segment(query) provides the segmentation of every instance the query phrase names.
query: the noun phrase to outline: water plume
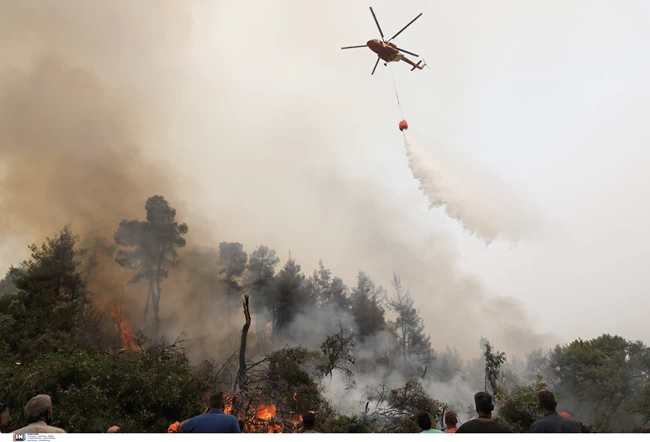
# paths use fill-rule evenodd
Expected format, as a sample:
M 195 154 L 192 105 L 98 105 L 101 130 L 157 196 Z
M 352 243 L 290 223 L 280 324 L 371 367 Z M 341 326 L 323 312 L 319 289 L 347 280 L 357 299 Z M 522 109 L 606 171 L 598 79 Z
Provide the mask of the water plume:
M 413 143 L 410 136 L 403 132 L 405 149 L 409 167 L 421 190 L 427 198 L 431 209 L 444 207 L 445 214 L 460 223 L 465 231 L 478 237 L 489 244 L 499 237 L 513 242 L 517 242 L 533 233 L 536 222 L 536 218 L 523 202 L 518 199 L 498 178 L 483 171 L 475 170 L 465 161 L 439 149 L 426 149 L 424 144 L 420 142 Z

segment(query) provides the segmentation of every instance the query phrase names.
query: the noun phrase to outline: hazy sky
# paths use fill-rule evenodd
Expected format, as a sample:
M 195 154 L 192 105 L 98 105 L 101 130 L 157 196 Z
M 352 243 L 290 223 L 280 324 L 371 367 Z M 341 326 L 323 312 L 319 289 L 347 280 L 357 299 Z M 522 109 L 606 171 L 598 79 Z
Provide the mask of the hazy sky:
M 649 284 L 650 240 L 644 230 L 650 219 L 646 170 L 650 132 L 647 128 L 650 68 L 650 3 L 643 1 L 372 1 L 385 34 L 392 35 L 421 11 L 425 14 L 396 40 L 399 46 L 422 55 L 432 69 L 412 73 L 404 63 L 392 66 L 411 133 L 432 149 L 452 150 L 476 168 L 498 177 L 533 209 L 544 224 L 544 234 L 515 245 L 497 240 L 488 246 L 467 234 L 440 210 L 429 210 L 406 163 L 390 70 L 382 66 L 370 77 L 375 58 L 369 50 L 340 51 L 341 46 L 360 44 L 379 36 L 366 3 L 238 0 L 200 3 L 193 11 L 189 46 L 171 44 L 186 37 L 186 23 L 174 15 L 147 14 L 145 7 L 120 22 L 105 12 L 87 20 L 82 13 L 69 20 L 97 38 L 70 39 L 75 62 L 89 68 L 112 89 L 134 94 L 156 111 L 141 130 L 149 157 L 172 164 L 174 174 L 168 180 L 181 189 L 173 203 L 187 216 L 194 236 L 205 242 L 226 240 L 243 242 L 248 250 L 261 243 L 275 248 L 284 260 L 290 251 L 309 273 L 320 259 L 351 285 L 359 268 L 386 284 L 395 269 L 413 291 L 435 344 L 456 343 L 464 350 L 477 348 L 480 334 L 511 334 L 528 325 L 538 333 L 554 333 L 562 341 L 609 332 L 650 342 L 645 312 L 650 311 Z M 45 13 L 31 30 L 49 20 Z M 12 262 L 5 252 L 1 263 Z
M 395 41 L 402 47 L 422 55 L 433 70 L 411 73 L 406 65 L 393 65 L 403 107 L 414 134 L 472 158 L 475 164 L 492 171 L 530 200 L 547 221 L 547 237 L 513 247 L 498 241 L 486 248 L 480 241 L 462 233 L 454 222 L 425 212 L 425 205 L 413 206 L 404 216 L 430 219 L 433 229 L 453 234 L 459 262 L 468 271 L 474 272 L 494 291 L 523 301 L 545 331 L 554 331 L 566 339 L 608 332 L 650 341 L 644 313 L 650 310 L 650 277 L 645 268 L 650 259 L 650 240 L 644 229 L 649 222 L 647 165 L 650 61 L 649 3 L 642 1 L 500 1 L 408 2 L 374 1 L 373 6 L 386 35 L 394 33 L 421 11 L 425 14 Z M 402 189 L 412 194 L 415 184 L 404 164 L 390 72 L 380 65 L 374 78 L 369 75 L 375 58 L 368 50 L 340 51 L 339 46 L 361 44 L 378 35 L 366 4 L 277 2 L 261 7 L 246 1 L 233 3 L 223 2 L 216 15 L 211 43 L 225 48 L 215 50 L 203 60 L 206 67 L 223 73 L 226 68 L 246 87 L 245 102 L 233 107 L 230 117 L 237 120 L 241 108 L 271 95 L 263 107 L 276 110 L 286 117 L 273 121 L 290 132 L 293 112 L 312 113 L 313 123 L 334 143 L 326 148 L 338 159 L 337 165 L 353 175 L 371 175 L 393 189 L 385 198 L 396 199 Z M 290 109 L 284 108 L 284 93 L 303 98 Z M 269 139 L 263 155 L 274 156 L 274 141 Z M 269 119 L 261 109 L 248 115 L 253 119 Z M 310 150 L 313 142 L 306 138 L 303 149 Z

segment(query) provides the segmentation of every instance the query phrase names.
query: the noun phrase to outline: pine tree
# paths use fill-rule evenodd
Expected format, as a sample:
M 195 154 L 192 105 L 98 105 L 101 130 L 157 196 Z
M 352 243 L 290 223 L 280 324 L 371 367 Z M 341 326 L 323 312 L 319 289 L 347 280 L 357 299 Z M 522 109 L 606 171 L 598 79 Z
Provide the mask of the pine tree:
M 273 318 L 273 336 L 280 336 L 289 326 L 299 312 L 303 311 L 307 304 L 308 296 L 305 277 L 301 270 L 301 266 L 290 256 L 286 263 L 277 276 L 275 280 L 275 301 L 272 308 Z
M 489 341 L 485 339 L 484 343 L 485 353 L 484 351 L 485 362 L 485 391 L 488 392 L 488 384 L 490 387 L 493 394 L 499 393 L 498 386 L 498 382 L 501 365 L 506 361 L 506 357 L 505 353 L 494 350 Z
M 160 325 L 160 304 L 162 293 L 161 280 L 168 278 L 169 270 L 178 263 L 178 254 L 177 249 L 186 246 L 186 241 L 184 236 L 189 230 L 186 223 L 179 224 L 176 220 L 176 209 L 172 208 L 164 197 L 156 195 L 148 199 L 145 205 L 146 215 L 146 221 L 132 220 L 133 221 L 122 220 L 113 238 L 118 245 L 125 247 L 117 252 L 116 261 L 123 267 L 133 271 L 134 275 L 129 282 L 136 283 L 143 279 L 147 279 L 149 283 L 148 292 L 144 315 L 146 324 L 150 302 L 153 307 L 154 315 L 154 337 L 157 338 Z
M 7 309 L 5 314 L 0 314 L 0 321 L 12 323 L 18 327 L 8 328 L 0 327 L 0 341 L 7 343 L 9 350 L 25 360 L 30 360 L 44 353 L 54 352 L 69 345 L 76 339 L 78 330 L 81 324 L 80 318 L 84 307 L 88 300 L 85 296 L 85 286 L 81 275 L 78 270 L 79 264 L 78 258 L 85 254 L 86 249 L 74 250 L 79 239 L 67 226 L 53 238 L 48 238 L 40 247 L 34 244 L 30 246 L 31 258 L 21 263 L 21 267 L 10 269 L 9 273 L 18 292 L 6 296 Z
M 319 263 L 319 268 L 313 272 L 312 276 L 309 278 L 308 283 L 310 294 L 310 305 L 314 305 L 320 308 L 325 308 L 332 307 L 342 313 L 350 309 L 350 301 L 347 295 L 347 288 L 340 277 L 332 277 L 331 271 L 323 266 L 322 259 Z
M 219 273 L 221 275 L 220 282 L 225 285 L 228 310 L 228 317 L 230 320 L 231 308 L 231 299 L 239 294 L 242 288 L 241 278 L 245 270 L 248 257 L 241 244 L 237 242 L 221 242 L 219 245 L 219 264 L 220 268 Z
M 383 307 L 386 297 L 386 291 L 381 287 L 376 286 L 374 282 L 363 272 L 359 272 L 357 280 L 357 285 L 352 292 L 352 302 L 351 311 L 357 326 L 359 336 L 361 340 L 386 329 L 385 309 Z
M 430 337 L 424 333 L 424 324 L 417 310 L 414 306 L 414 302 L 408 290 L 403 289 L 399 276 L 394 273 L 393 282 L 393 286 L 395 293 L 395 297 L 390 303 L 391 309 L 397 313 L 397 329 L 402 357 L 405 363 L 415 357 L 421 363 L 427 364 L 433 359 L 433 352 L 430 341 Z
M 261 245 L 251 254 L 246 268 L 245 285 L 250 291 L 252 295 L 251 300 L 251 307 L 255 315 L 256 335 L 258 346 L 262 346 L 266 339 L 264 331 L 267 322 L 266 317 L 266 312 L 271 310 L 272 304 L 271 293 L 275 272 L 275 268 L 280 260 L 276 255 L 276 251 L 265 246 Z

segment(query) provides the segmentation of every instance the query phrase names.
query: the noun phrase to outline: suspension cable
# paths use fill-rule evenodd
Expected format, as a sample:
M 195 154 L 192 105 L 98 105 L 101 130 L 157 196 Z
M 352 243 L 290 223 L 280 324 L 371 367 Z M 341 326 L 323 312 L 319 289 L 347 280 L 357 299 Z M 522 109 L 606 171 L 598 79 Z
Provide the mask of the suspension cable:
M 396 98 L 400 114 L 403 120 L 405 120 L 403 109 L 402 109 L 398 93 L 396 82 L 392 68 L 391 64 L 389 62 L 389 67 L 391 74 L 392 79 Z

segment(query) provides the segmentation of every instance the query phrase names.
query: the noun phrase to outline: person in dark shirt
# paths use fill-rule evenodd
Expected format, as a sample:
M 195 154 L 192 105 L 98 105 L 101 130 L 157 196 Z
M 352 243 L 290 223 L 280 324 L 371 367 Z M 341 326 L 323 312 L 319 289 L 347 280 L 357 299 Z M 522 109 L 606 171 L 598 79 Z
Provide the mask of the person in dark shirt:
M 223 410 L 224 408 L 224 397 L 223 393 L 214 393 L 210 396 L 209 403 L 209 409 L 203 414 L 192 418 L 181 423 L 177 428 L 176 433 L 239 433 L 241 432 L 238 420 L 235 416 L 225 414 Z
M 304 433 L 317 433 L 319 432 L 315 431 L 316 421 L 316 417 L 314 413 L 310 411 L 310 412 L 306 413 L 302 415 L 303 419 L 303 423 Z
M 580 428 L 582 433 L 590 433 L 592 432 L 590 428 L 582 422 L 577 420 L 576 421 Z M 567 412 L 559 412 L 558 414 L 567 418 L 572 419 L 571 415 Z
M 421 433 L 443 433 L 443 432 L 434 428 L 432 422 L 431 418 L 429 414 L 425 412 L 418 414 L 416 418 L 419 426 L 421 430 Z
M 475 400 L 476 410 L 478 414 L 478 418 L 469 421 L 461 425 L 455 433 L 512 433 L 512 431 L 507 425 L 497 422 L 492 419 L 492 414 L 494 407 L 492 396 L 486 392 L 480 392 L 474 395 Z
M 580 426 L 575 420 L 562 416 L 556 412 L 557 404 L 554 394 L 548 390 L 543 390 L 538 393 L 539 408 L 545 415 L 533 423 L 530 428 L 529 433 L 583 433 Z
M 0 403 L 0 433 L 6 432 L 7 427 L 8 429 L 9 423 L 9 410 L 8 406 L 7 406 L 1 402 Z

